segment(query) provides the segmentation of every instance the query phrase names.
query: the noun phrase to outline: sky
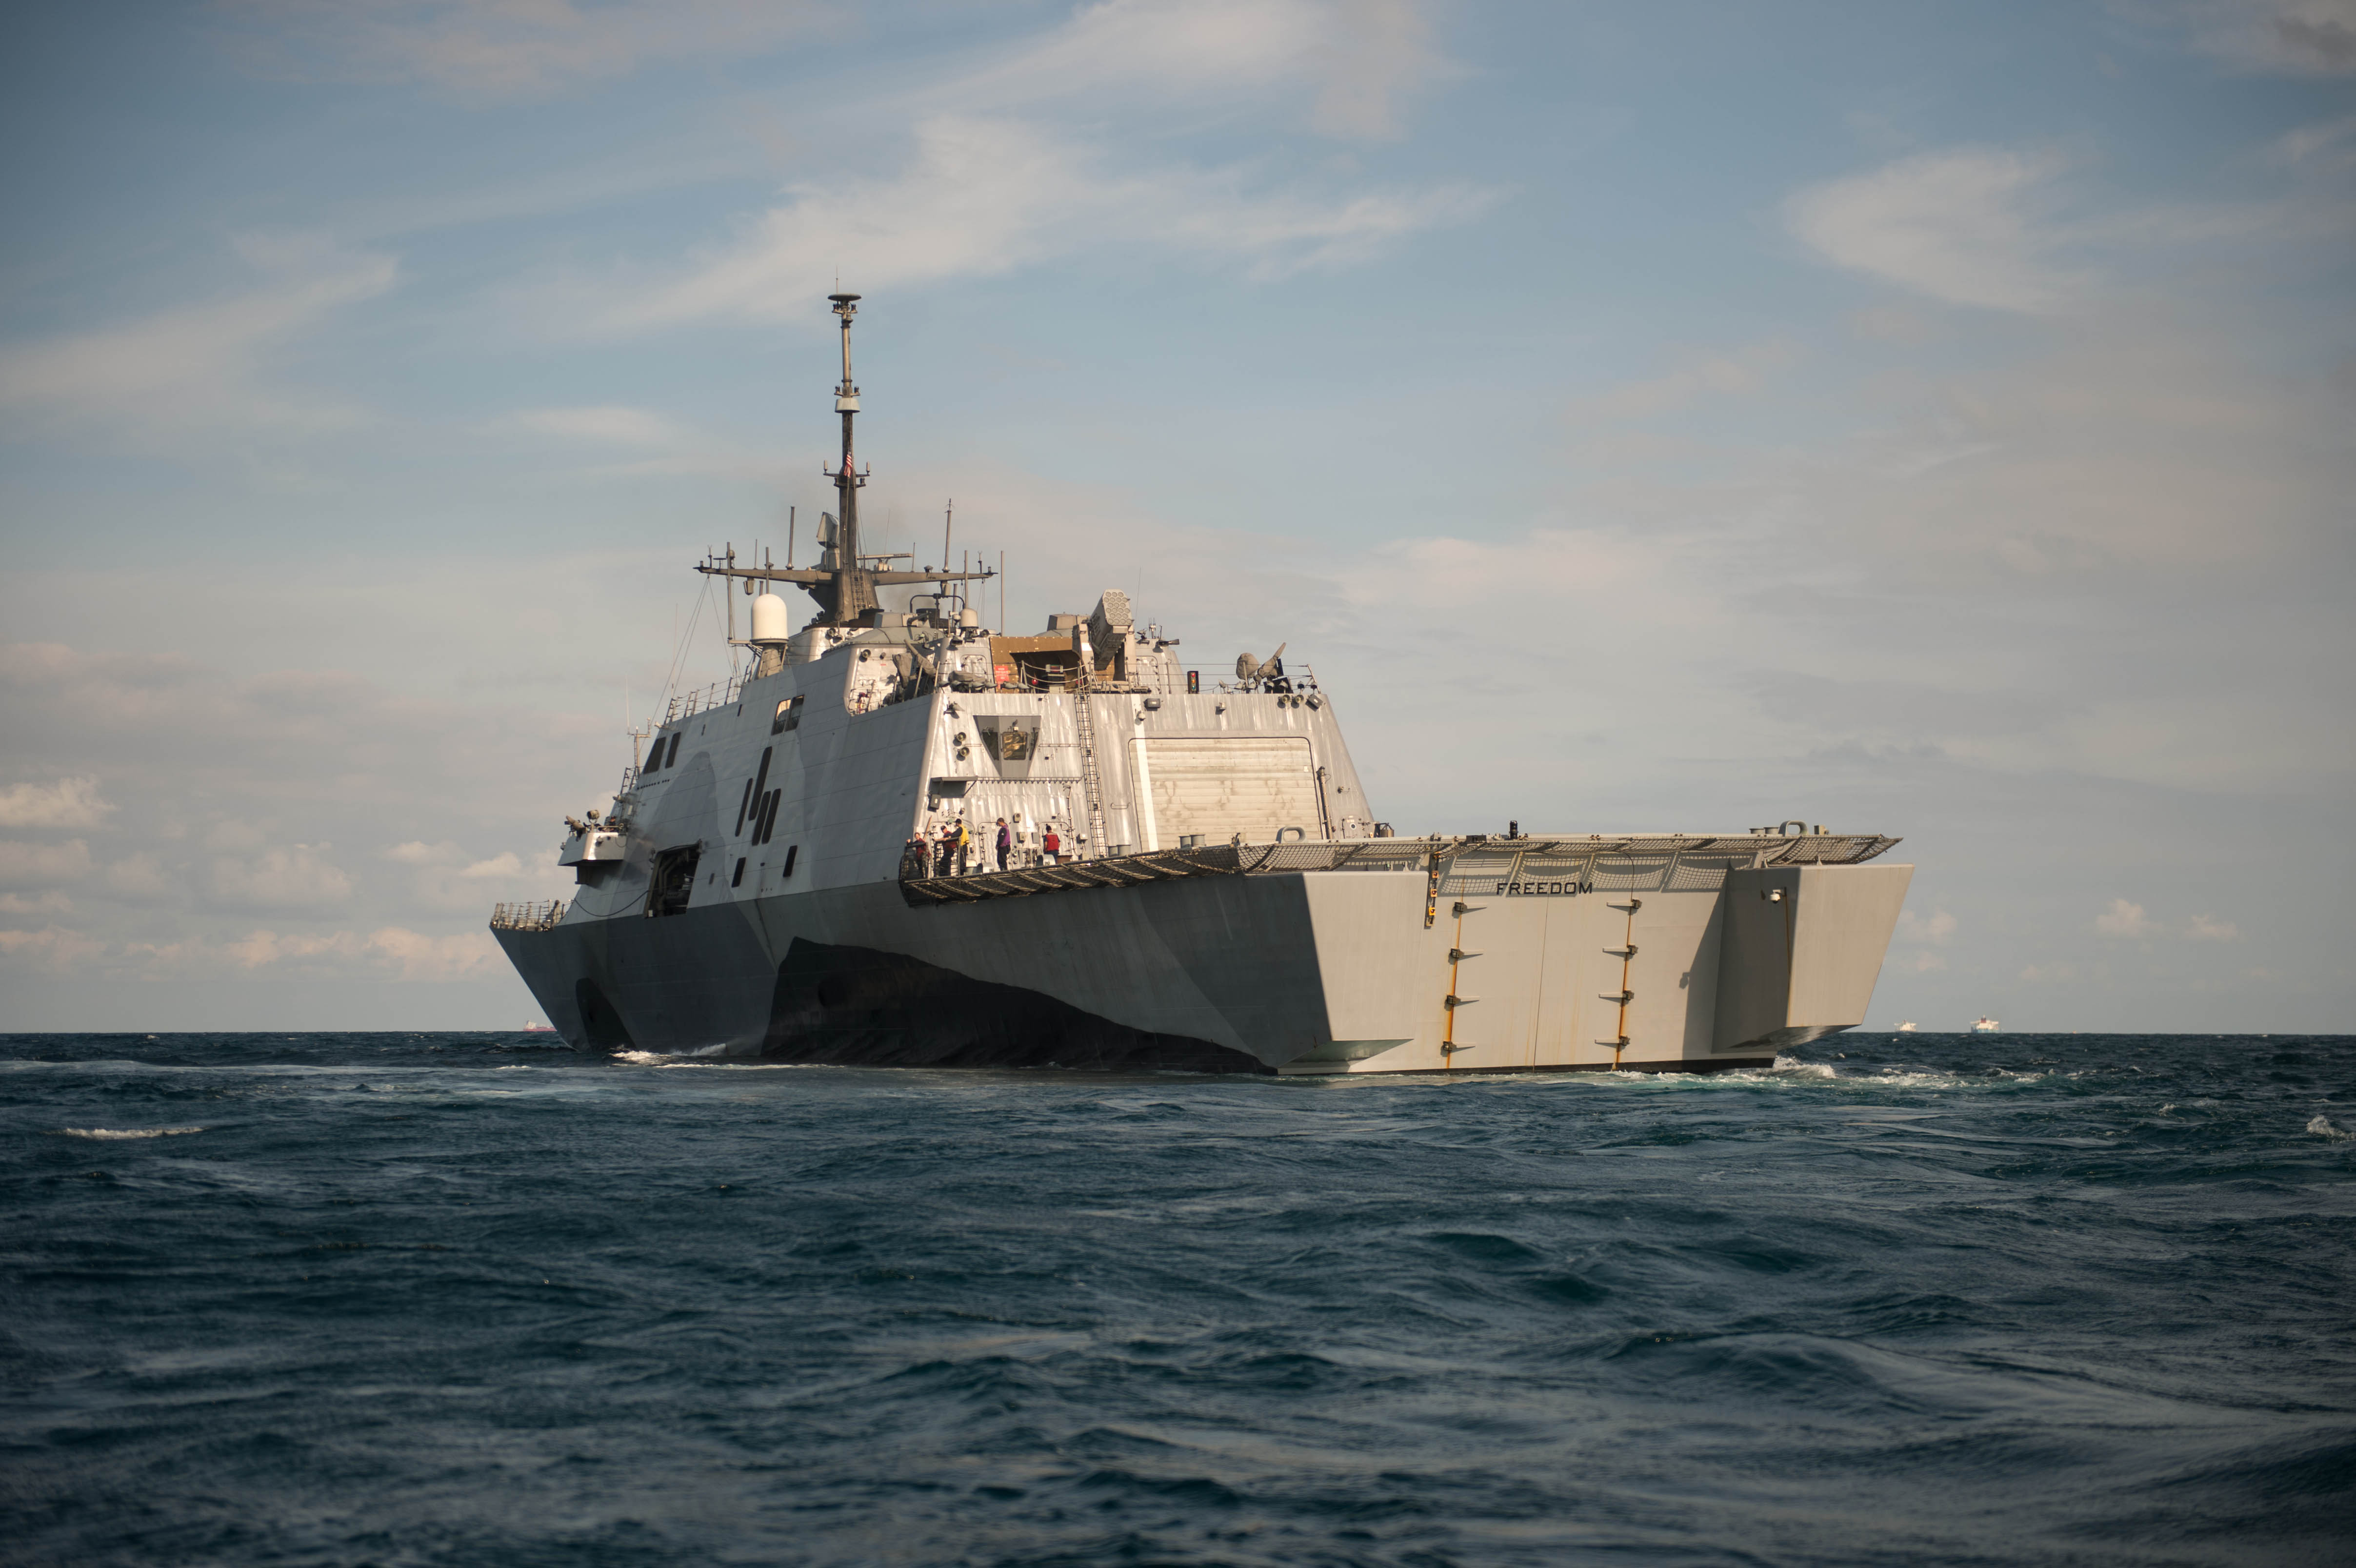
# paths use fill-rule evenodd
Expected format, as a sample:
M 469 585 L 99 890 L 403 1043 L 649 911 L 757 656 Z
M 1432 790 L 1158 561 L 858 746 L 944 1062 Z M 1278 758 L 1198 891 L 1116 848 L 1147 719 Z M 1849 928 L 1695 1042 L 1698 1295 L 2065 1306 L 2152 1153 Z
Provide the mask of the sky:
M 1868 1022 L 2050 1030 L 2350 1032 L 2356 1025 L 2348 924 L 2356 807 L 2356 0 L 1547 4 L 1352 0 L 804 4 L 797 0 L 259 0 L 13 7 L 0 69 L 0 1029 L 511 1029 L 539 1015 L 485 930 L 493 901 L 562 897 L 561 816 L 605 802 L 659 695 L 731 670 L 694 560 L 722 544 L 807 551 L 832 439 L 833 289 L 858 291 L 865 542 L 935 562 L 952 499 L 956 544 L 1009 570 L 981 606 L 1019 631 L 1120 586 L 1209 673 L 1280 644 L 1333 695 L 1377 813 L 1402 832 L 1738 830 L 1787 819 L 1897 835 L 1917 874 Z

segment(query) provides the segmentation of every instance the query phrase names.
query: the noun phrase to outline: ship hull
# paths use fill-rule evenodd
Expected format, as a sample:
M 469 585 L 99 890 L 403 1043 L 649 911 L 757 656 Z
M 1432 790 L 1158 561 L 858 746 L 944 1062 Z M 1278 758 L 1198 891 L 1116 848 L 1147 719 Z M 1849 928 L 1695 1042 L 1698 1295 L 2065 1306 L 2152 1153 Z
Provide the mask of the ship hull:
M 893 882 L 723 902 L 671 916 L 568 919 L 541 930 L 498 929 L 497 937 L 556 1028 L 579 1048 L 871 1066 L 1084 1068 L 1301 1074 L 1591 1070 L 1708 1071 L 1768 1065 L 1777 1052 L 1860 1021 L 1911 867 L 1879 866 L 1729 872 L 1681 891 L 1652 876 L 1641 895 L 1569 882 L 1568 893 L 1436 901 L 1423 873 L 1351 871 L 1203 876 L 945 905 L 916 904 Z M 1855 927 L 1847 944 L 1801 935 Z

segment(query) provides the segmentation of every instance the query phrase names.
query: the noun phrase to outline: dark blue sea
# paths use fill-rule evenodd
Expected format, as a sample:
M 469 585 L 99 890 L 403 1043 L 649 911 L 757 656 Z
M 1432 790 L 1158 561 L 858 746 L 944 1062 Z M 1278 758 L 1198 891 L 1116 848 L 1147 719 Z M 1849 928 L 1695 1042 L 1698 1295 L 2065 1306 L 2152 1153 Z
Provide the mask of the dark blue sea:
M 590 1059 L 518 1035 L 0 1036 L 6 1222 L 0 1246 L 0 1558 L 59 1564 L 2248 1564 L 2349 1563 L 2356 1548 L 2356 1039 L 1847 1035 L 1757 1073 L 1279 1080 L 749 1067 L 669 1059 Z

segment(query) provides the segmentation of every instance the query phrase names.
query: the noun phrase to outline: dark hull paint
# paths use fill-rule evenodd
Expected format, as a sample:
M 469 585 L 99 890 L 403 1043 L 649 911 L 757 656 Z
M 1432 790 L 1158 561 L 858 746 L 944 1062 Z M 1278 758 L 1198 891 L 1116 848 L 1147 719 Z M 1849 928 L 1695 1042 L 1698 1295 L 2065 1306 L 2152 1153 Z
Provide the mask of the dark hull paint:
M 1263 1073 L 1271 1072 L 1251 1056 L 1203 1040 L 1133 1029 L 1028 989 L 980 981 L 906 955 L 796 939 L 779 968 L 761 1056 L 768 1061 L 893 1067 L 1058 1067 L 1123 1071 L 1153 1070 Z
M 864 1066 L 1005 1068 L 1039 1067 L 1268 1074 L 1273 1071 L 1250 1055 L 1197 1038 L 1137 1029 L 1028 988 L 982 980 L 905 955 L 795 936 L 773 970 L 755 930 L 730 907 L 685 917 L 599 922 L 541 932 L 498 931 L 496 936 L 561 1033 L 577 1049 L 685 1051 L 727 1040 L 733 1056 L 784 1062 Z M 746 1019 L 759 1019 L 757 1042 L 744 1038 Z
M 1244 1040 L 1298 1041 L 1287 1056 L 1323 1044 L 1324 1005 L 1301 878 L 1221 878 L 1001 901 L 993 907 L 910 909 L 892 883 L 716 904 L 662 918 L 571 919 L 541 932 L 495 928 L 494 934 L 560 1033 L 582 1049 L 688 1052 L 721 1044 L 731 1057 L 884 1065 L 1079 1066 L 1269 1072 L 1274 1066 L 1241 1046 Z

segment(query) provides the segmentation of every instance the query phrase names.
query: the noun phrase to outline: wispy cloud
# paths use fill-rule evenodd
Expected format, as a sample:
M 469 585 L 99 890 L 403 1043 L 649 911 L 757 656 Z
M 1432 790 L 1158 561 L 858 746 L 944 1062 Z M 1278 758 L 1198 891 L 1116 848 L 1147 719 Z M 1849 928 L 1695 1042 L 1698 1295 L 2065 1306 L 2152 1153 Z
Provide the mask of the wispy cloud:
M 221 857 L 212 863 L 209 891 L 211 903 L 224 910 L 273 913 L 318 911 L 337 906 L 349 901 L 353 888 L 348 875 L 326 858 L 330 845 L 295 844 L 269 848 L 251 856 Z
M 2118 897 L 2093 922 L 2095 931 L 2105 937 L 2147 941 L 2175 934 L 2189 942 L 2230 943 L 2241 941 L 2242 933 L 2233 923 L 2199 912 L 2187 918 L 2180 931 L 2172 932 L 2167 923 L 2149 916 L 2144 906 Z
M 242 56 L 257 71 L 300 80 L 423 82 L 474 96 L 537 96 L 581 83 L 619 78 L 648 65 L 720 56 L 737 58 L 766 53 L 837 11 L 830 6 L 784 0 L 230 0 L 220 7 Z
M 776 450 L 694 427 L 657 411 L 622 404 L 525 409 L 488 422 L 484 432 L 494 437 L 510 437 L 519 432 L 545 439 L 588 458 L 576 471 L 607 477 L 697 474 L 748 478 L 774 488 L 780 481 L 780 459 Z
M 477 929 L 433 936 L 399 927 L 386 927 L 371 932 L 368 944 L 373 957 L 397 966 L 401 979 L 412 982 L 444 983 L 484 976 L 502 971 L 507 960 L 487 931 Z
M 688 443 L 692 434 L 669 417 L 648 410 L 616 405 L 531 409 L 519 411 L 500 422 L 506 427 L 570 440 L 638 448 L 675 448 Z
M 481 978 L 498 971 L 505 960 L 487 932 L 478 929 L 436 935 L 392 924 L 367 931 L 283 932 L 260 927 L 225 941 L 194 935 L 166 943 L 134 941 L 119 944 L 111 966 L 150 979 L 195 973 L 216 976 L 225 971 L 253 973 L 304 968 L 346 980 L 364 976 L 389 975 L 405 982 L 434 984 Z M 108 955 L 108 945 L 77 932 L 0 932 L 0 957 L 22 956 L 41 967 L 57 971 L 86 966 Z
M 749 224 L 744 233 L 671 278 L 609 292 L 601 320 L 609 328 L 626 330 L 719 317 L 776 321 L 807 319 L 806 301 L 841 277 L 864 290 L 956 277 L 990 275 L 1087 247 L 1139 242 L 1243 266 L 1262 279 L 1347 264 L 1408 233 L 1470 219 L 1489 204 L 1491 194 L 1461 187 L 1334 197 L 1254 189 L 1247 168 L 1119 171 L 1082 142 L 1015 121 L 943 116 L 916 126 L 914 154 L 905 169 L 878 180 L 809 182 Z
M 398 265 L 391 256 L 341 253 L 319 245 L 251 243 L 242 248 L 273 276 L 262 288 L 217 302 L 165 312 L 114 327 L 0 348 L 0 410 L 36 425 L 63 424 L 131 441 L 198 428 L 255 426 L 303 431 L 348 424 L 362 417 L 357 409 L 334 398 L 275 389 L 265 383 L 269 354 L 341 309 L 387 292 L 398 277 Z
M 323 959 L 364 960 L 393 967 L 403 981 L 444 982 L 477 976 L 503 964 L 503 957 L 487 932 L 472 931 L 434 936 L 394 925 L 369 932 L 341 931 L 319 933 L 282 933 L 262 928 L 219 946 L 218 955 L 247 971 Z M 209 955 L 202 947 L 175 946 L 132 954 L 153 968 L 177 967 Z
M 155 905 L 176 901 L 183 888 L 153 852 L 138 852 L 108 865 L 96 888 L 105 897 L 123 902 L 138 905 Z
M 2356 222 L 2343 189 L 2309 178 L 2257 199 L 2101 204 L 2080 182 L 2063 180 L 2069 162 L 2052 154 L 1981 147 L 1926 154 L 1802 190 L 1786 202 L 1785 218 L 1794 235 L 1834 264 L 1945 303 L 2029 315 L 2051 315 L 2098 300 L 2102 285 L 2139 278 L 2199 247 L 2337 239 Z M 2267 150 L 2270 162 L 2328 176 L 2332 160 L 2322 155 L 2356 131 L 2356 122 L 2337 122 L 2293 133 Z
M 1467 221 L 1490 207 L 1496 192 L 1459 181 L 1377 187 L 1352 170 L 1290 178 L 1276 172 L 1276 148 L 1248 161 L 1193 164 L 1175 155 L 1169 119 L 1250 113 L 1258 123 L 1297 122 L 1323 135 L 1371 140 L 1398 133 L 1406 101 L 1460 72 L 1433 45 L 1423 5 L 1406 0 L 1112 0 L 1078 9 L 1066 23 L 980 59 L 959 59 L 884 105 L 908 153 L 896 166 L 791 182 L 779 201 L 682 266 L 584 286 L 563 307 L 609 330 L 627 331 L 709 319 L 803 320 L 800 302 L 841 280 L 862 290 L 1001 274 L 1092 250 L 1138 249 L 1241 270 L 1258 281 L 1356 264 L 1404 236 Z
M 433 842 L 409 841 L 384 850 L 383 859 L 414 868 L 412 894 L 422 904 L 437 910 L 478 911 L 498 891 L 528 880 L 544 868 L 541 864 L 529 868 L 512 849 L 486 858 L 474 858 L 454 841 Z
M 48 845 L 0 839 L 0 888 L 37 889 L 77 884 L 91 875 L 91 864 L 86 841 L 77 838 L 59 844 Z
M 1952 940 L 1958 927 L 1957 920 L 1950 912 L 1940 910 L 1926 917 L 1917 914 L 1912 909 L 1901 912 L 1897 930 L 1897 939 L 1902 942 L 1944 945 Z
M 2277 139 L 2268 150 L 2273 160 L 2283 165 L 2304 165 L 2330 153 L 2345 159 L 2351 143 L 2356 143 L 2356 115 L 2297 128 Z
M 1774 372 L 1797 358 L 1798 347 L 1788 340 L 1777 339 L 1722 353 L 1692 358 L 1662 375 L 1618 386 L 1603 393 L 1575 400 L 1569 410 L 1575 420 L 1642 419 L 1677 410 L 1708 397 L 1741 395 L 1759 389 Z
M 2032 219 L 2034 209 L 2061 167 L 2059 161 L 1999 149 L 1974 148 L 1918 156 L 1803 191 L 1789 202 L 1785 214 L 1794 234 L 1835 264 L 1954 304 L 2013 312 L 2051 311 L 2085 285 L 2088 277 L 2056 261 L 2050 239 Z
M 1108 93 L 1194 98 L 1263 91 L 1276 85 L 1296 90 L 1312 128 L 1326 135 L 1365 139 L 1396 134 L 1404 100 L 1461 70 L 1433 46 L 1427 0 L 1108 0 L 1075 8 L 1068 19 L 983 61 L 925 83 L 926 101 L 983 111 L 1098 99 Z M 841 29 L 853 20 L 842 7 L 802 0 L 226 0 L 218 9 L 237 53 L 258 73 L 298 80 L 424 83 L 472 98 L 540 97 L 671 62 L 760 58 L 824 25 Z
M 1434 47 L 1426 6 L 1416 0 L 1108 0 L 1079 9 L 1069 22 L 925 91 L 927 101 L 974 113 L 995 113 L 1059 102 L 1135 107 L 1140 100 L 1199 103 L 1289 91 L 1306 106 L 1310 128 L 1330 136 L 1378 139 L 1398 133 L 1405 100 L 1462 71 Z
M 19 831 L 0 838 L 0 901 L 8 926 L 66 924 L 52 891 L 71 892 L 74 936 L 24 935 L 0 955 L 45 973 L 72 967 L 131 978 L 303 975 L 315 980 L 498 980 L 503 971 L 480 923 L 492 901 L 568 891 L 553 857 L 561 799 L 575 794 L 586 727 L 575 717 L 524 703 L 485 711 L 393 693 L 338 671 L 209 668 L 155 653 L 0 645 L 0 721 L 13 733 L 48 735 L 80 762 L 67 779 L 1 792 Z M 411 644 L 444 638 L 481 611 L 453 609 L 422 580 L 352 586 L 326 620 L 350 625 L 380 598 L 413 615 L 429 606 L 440 630 L 359 635 L 358 640 Z M 479 787 L 458 783 L 466 757 L 503 759 Z M 257 599 L 288 612 L 306 595 L 273 581 Z M 102 815 L 103 831 L 56 842 L 68 823 Z M 509 765 L 535 733 L 547 759 L 539 767 Z M 527 613 L 531 637 L 562 634 Z M 207 590 L 217 613 L 229 595 Z
M 0 789 L 0 828 L 22 830 L 96 828 L 115 807 L 100 797 L 96 778 L 75 775 L 49 783 L 24 782 Z
M 2182 29 L 2199 50 L 2249 70 L 2298 76 L 2337 76 L 2356 73 L 2356 0 L 2117 0 L 2117 8 L 2145 20 Z
M 53 972 L 68 972 L 104 952 L 105 944 L 80 932 L 52 926 L 40 930 L 0 930 L 0 957 Z

